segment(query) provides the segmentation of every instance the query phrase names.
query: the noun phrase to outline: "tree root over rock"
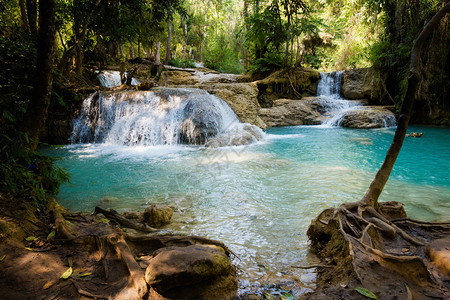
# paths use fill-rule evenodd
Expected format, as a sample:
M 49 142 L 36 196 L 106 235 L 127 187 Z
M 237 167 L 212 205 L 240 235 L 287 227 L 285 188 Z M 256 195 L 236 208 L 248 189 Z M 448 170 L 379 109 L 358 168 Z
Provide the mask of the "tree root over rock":
M 70 213 L 51 199 L 48 206 L 48 217 L 41 227 L 32 232 L 18 234 L 16 239 L 5 234 L 0 236 L 0 257 L 4 257 L 0 263 L 0 293 L 3 299 L 125 299 L 153 299 L 155 292 L 145 279 L 145 270 L 157 252 L 169 247 L 184 247 L 194 245 L 211 245 L 222 248 L 226 259 L 231 253 L 225 245 L 220 242 L 201 237 L 180 235 L 130 223 L 114 211 L 107 211 L 97 207 L 95 212 L 104 214 L 110 221 L 93 214 Z M 9 228 L 13 226 L 17 227 L 8 230 L 22 231 L 20 220 L 12 216 Z M 67 279 L 59 278 L 71 267 L 72 273 Z M 9 206 L 7 202 L 0 201 L 0 219 L 3 218 L 2 205 Z M 192 290 L 192 295 L 201 295 L 201 291 Z M 133 229 L 123 229 L 115 224 L 131 227 Z M 232 295 L 234 291 L 225 291 L 227 295 Z M 24 236 L 33 236 L 33 239 L 24 239 Z M 234 269 L 231 278 L 236 278 Z M 56 231 L 49 236 L 51 230 Z M 149 298 L 150 290 L 153 296 Z M 45 247 L 45 252 L 41 251 Z
M 319 270 L 318 283 L 318 291 L 309 299 L 316 299 L 321 293 L 331 298 L 359 299 L 361 296 L 353 289 L 357 287 L 363 287 L 375 293 L 379 299 L 450 299 L 449 259 L 450 245 L 450 223 L 431 223 L 412 220 L 407 218 L 401 203 L 395 202 L 379 203 L 379 209 L 375 210 L 372 206 L 365 206 L 360 202 L 343 204 L 337 209 L 330 208 L 324 211 L 313 221 L 308 230 L 308 235 L 312 243 L 312 249 L 333 268 L 324 268 Z

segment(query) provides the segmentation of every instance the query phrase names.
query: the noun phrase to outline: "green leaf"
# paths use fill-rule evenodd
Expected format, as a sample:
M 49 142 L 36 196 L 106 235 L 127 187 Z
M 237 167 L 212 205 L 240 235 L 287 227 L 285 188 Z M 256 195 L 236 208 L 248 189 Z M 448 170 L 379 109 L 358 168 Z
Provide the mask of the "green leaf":
M 28 247 L 25 247 L 23 248 L 29 251 L 35 251 L 33 249 Z
M 68 267 L 70 268 L 62 274 L 60 278 L 63 279 L 67 279 L 71 276 L 73 271 L 72 267 Z
M 6 254 L 0 257 L 0 262 L 4 260 L 6 256 Z
M 54 237 L 56 233 L 55 230 L 53 230 L 48 234 L 47 239 L 48 240 Z
M 110 221 L 110 220 L 106 218 L 104 218 L 100 219 L 100 220 L 105 223 L 109 223 Z
M 78 275 L 81 277 L 83 277 L 88 276 L 93 274 L 90 272 L 86 272 L 88 273 L 80 274 Z
M 25 240 L 29 242 L 38 240 L 39 239 L 33 236 L 28 236 Z
M 355 288 L 356 291 L 366 297 L 372 299 L 378 300 L 377 296 L 374 293 L 367 289 L 360 287 Z

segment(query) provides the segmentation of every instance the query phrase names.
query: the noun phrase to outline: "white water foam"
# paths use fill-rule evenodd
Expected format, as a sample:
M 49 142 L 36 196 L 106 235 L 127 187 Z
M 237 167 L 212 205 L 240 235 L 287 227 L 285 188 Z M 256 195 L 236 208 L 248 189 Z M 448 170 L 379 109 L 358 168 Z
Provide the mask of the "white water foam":
M 118 71 L 112 71 L 106 70 L 101 72 L 97 75 L 97 77 L 101 86 L 111 88 L 119 86 L 123 83 L 121 83 L 120 72 Z M 138 85 L 139 83 L 138 79 L 132 78 L 131 86 L 132 85 Z

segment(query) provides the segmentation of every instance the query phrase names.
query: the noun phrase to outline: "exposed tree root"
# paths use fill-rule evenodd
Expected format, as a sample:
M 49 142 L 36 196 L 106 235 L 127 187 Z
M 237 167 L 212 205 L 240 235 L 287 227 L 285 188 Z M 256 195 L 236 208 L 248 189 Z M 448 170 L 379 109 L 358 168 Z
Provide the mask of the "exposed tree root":
M 447 252 L 436 249 L 435 242 L 440 241 L 440 249 L 445 248 L 450 249 L 450 223 L 432 223 L 416 221 L 403 217 L 390 219 L 381 212 L 385 206 L 390 206 L 389 212 L 396 217 L 391 207 L 397 207 L 399 216 L 405 215 L 403 209 L 399 203 L 379 203 L 379 211 L 375 211 L 372 207 L 365 207 L 357 203 L 345 204 L 338 208 L 325 210 L 313 221 L 308 231 L 308 235 L 312 242 L 312 246 L 324 260 L 328 260 L 330 265 L 336 265 L 334 269 L 325 269 L 319 273 L 319 287 L 331 297 L 340 293 L 344 294 L 351 299 L 360 297 L 352 288 L 363 286 L 376 294 L 381 299 L 412 299 L 407 295 L 412 295 L 413 299 L 426 299 L 434 297 L 438 299 L 448 299 L 450 295 L 450 278 L 446 275 L 448 266 L 445 262 Z M 329 281 L 324 286 L 320 286 L 321 279 Z M 344 286 L 339 291 L 335 288 L 340 286 Z

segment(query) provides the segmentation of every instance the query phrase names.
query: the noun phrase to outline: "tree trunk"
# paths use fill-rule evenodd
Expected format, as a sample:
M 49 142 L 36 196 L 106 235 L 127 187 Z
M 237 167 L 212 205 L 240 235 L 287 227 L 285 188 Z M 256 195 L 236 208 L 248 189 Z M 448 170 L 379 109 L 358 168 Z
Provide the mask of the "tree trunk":
M 28 147 L 33 151 L 37 148 L 40 134 L 45 127 L 51 95 L 54 63 L 55 39 L 55 18 L 56 4 L 55 0 L 39 0 L 39 28 L 37 56 L 37 61 L 35 79 L 34 91 L 26 112 L 24 122 L 24 131 L 27 133 L 29 141 Z
M 160 53 L 161 43 L 159 40 L 157 43 L 157 47 L 155 57 L 155 63 L 156 65 L 160 65 L 161 64 L 160 57 Z
M 421 62 L 421 57 L 423 46 L 432 32 L 438 25 L 440 21 L 450 10 L 450 3 L 448 3 L 436 13 L 436 14 L 424 27 L 415 41 L 411 51 L 411 58 L 410 67 L 408 75 L 407 88 L 403 101 L 396 131 L 391 145 L 387 153 L 384 161 L 380 169 L 376 175 L 364 197 L 362 198 L 361 202 L 374 207 L 378 209 L 378 199 L 390 175 L 401 148 L 406 134 L 408 125 L 411 115 L 412 108 L 414 100 L 420 81 L 420 75 L 419 71 Z
M 28 21 L 28 25 L 30 29 L 31 34 L 34 36 L 38 35 L 37 34 L 37 4 L 36 0 L 27 0 L 26 3 L 27 13 Z
M 187 36 L 185 20 L 185 16 L 183 14 L 181 17 L 181 23 L 183 34 L 182 52 L 182 60 L 185 60 L 186 58 L 186 48 L 187 42 L 186 44 Z
M 28 24 L 27 17 L 26 9 L 24 0 L 19 0 L 20 13 L 21 19 L 21 23 L 22 27 L 25 32 L 29 33 L 30 31 Z
M 168 26 L 168 36 L 166 48 L 166 54 L 164 63 L 167 65 L 169 62 L 171 58 L 171 48 L 172 30 L 172 17 L 169 15 L 167 22 Z
M 132 43 L 130 43 L 130 58 L 133 59 L 135 58 L 134 52 L 134 48 Z

